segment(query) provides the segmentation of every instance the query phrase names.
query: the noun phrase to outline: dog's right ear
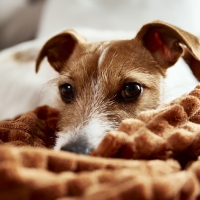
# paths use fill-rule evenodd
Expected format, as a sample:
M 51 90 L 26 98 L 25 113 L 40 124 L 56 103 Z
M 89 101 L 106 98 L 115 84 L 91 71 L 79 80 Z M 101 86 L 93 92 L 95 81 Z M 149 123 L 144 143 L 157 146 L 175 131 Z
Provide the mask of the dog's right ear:
M 154 21 L 156 22 L 149 23 L 143 26 L 138 33 L 136 37 L 138 39 L 143 42 L 143 44 L 149 51 L 162 68 L 166 70 L 169 67 L 175 64 L 179 58 L 179 57 L 183 56 L 185 48 L 189 51 L 192 56 L 198 60 L 200 60 L 200 39 L 197 37 L 175 26 L 159 21 Z
M 75 31 L 70 31 L 63 32 L 53 37 L 46 42 L 42 48 L 37 58 L 36 63 L 36 72 L 38 72 L 42 61 L 46 56 L 51 66 L 58 72 L 60 72 L 64 63 L 65 63 L 70 56 L 73 52 L 77 44 L 81 42 L 85 41 L 85 39 L 77 34 Z

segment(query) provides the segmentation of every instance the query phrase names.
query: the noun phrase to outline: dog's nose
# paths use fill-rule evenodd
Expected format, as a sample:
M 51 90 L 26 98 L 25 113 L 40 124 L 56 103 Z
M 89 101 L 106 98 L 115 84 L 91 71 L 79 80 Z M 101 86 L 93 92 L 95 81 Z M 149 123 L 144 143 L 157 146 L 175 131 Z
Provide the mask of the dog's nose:
M 61 147 L 61 150 L 66 151 L 73 152 L 79 154 L 83 154 L 88 155 L 91 151 L 93 149 L 91 149 L 87 146 L 83 144 L 74 142 L 72 143 L 68 143 Z

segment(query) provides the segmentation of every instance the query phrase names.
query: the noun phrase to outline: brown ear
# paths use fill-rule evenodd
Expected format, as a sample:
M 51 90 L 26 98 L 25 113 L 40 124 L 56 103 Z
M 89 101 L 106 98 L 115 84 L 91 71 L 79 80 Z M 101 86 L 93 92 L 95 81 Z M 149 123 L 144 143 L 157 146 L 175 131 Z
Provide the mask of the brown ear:
M 75 47 L 79 42 L 85 40 L 74 31 L 67 31 L 62 33 L 61 33 L 53 37 L 46 42 L 42 48 L 37 58 L 36 63 L 36 73 L 37 71 L 38 73 L 41 62 L 46 56 L 48 60 L 51 65 L 56 71 L 60 72 L 60 69 L 61 71 L 63 65 L 67 60 L 72 53 Z
M 144 46 L 150 51 L 153 56 L 158 62 L 162 67 L 167 68 L 173 65 L 179 58 L 179 57 L 183 55 L 184 50 L 185 46 L 191 54 L 197 59 L 200 60 L 200 39 L 195 36 L 187 32 L 182 30 L 179 28 L 163 22 L 159 21 L 155 21 L 155 22 L 144 25 L 138 33 L 136 37 L 143 41 Z

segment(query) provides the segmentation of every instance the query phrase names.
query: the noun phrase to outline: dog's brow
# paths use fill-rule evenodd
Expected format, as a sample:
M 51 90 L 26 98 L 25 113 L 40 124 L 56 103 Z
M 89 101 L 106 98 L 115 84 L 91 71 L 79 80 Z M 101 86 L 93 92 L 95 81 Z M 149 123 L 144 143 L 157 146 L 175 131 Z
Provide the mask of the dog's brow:
M 116 49 L 115 50 L 115 51 L 112 56 L 112 58 L 108 66 L 108 68 L 110 68 L 113 62 L 114 58 L 116 58 L 118 54 L 117 52 L 118 48 Z
M 89 74 L 86 66 L 87 61 L 86 57 L 82 57 L 84 58 L 81 60 L 81 66 L 82 66 L 84 73 L 85 71 L 86 77 L 85 76 L 86 80 L 89 80 L 92 75 L 93 74 Z
M 116 73 L 115 72 L 116 68 L 114 67 L 113 69 L 113 65 L 112 67 L 113 63 L 117 57 L 119 53 L 118 54 L 118 49 L 117 47 L 112 55 L 111 59 L 106 68 L 105 73 L 106 75 L 107 73 L 107 77 L 114 77 L 112 76 Z M 113 75 L 113 71 L 114 73 Z
M 131 51 L 126 58 L 122 64 L 121 68 L 119 72 L 118 76 L 121 76 L 122 69 L 123 69 L 126 64 L 126 63 L 133 52 Z
M 60 74 L 60 76 L 54 79 L 54 82 L 58 83 L 56 84 L 61 84 L 65 83 L 65 82 L 70 80 L 73 81 L 74 81 L 73 77 L 69 74 L 71 73 L 66 73 L 64 74 Z
M 121 77 L 123 82 L 124 80 L 132 82 L 137 82 L 141 84 L 142 84 L 143 87 L 150 88 L 157 88 L 157 83 L 156 85 L 157 80 L 156 80 L 154 75 L 152 74 L 148 74 L 141 70 L 137 68 L 133 69 L 135 70 L 127 70 Z

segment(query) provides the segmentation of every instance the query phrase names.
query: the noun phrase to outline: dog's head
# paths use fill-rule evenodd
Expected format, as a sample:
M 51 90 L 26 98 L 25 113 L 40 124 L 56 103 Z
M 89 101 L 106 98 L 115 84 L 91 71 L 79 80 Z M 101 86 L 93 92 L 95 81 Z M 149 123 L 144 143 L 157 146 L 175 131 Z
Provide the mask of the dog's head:
M 182 56 L 185 48 L 196 58 L 200 58 L 200 43 L 198 38 L 176 27 L 162 22 L 157 21 L 143 26 L 134 39 L 117 41 L 91 43 L 87 43 L 86 40 L 73 31 L 66 31 L 50 39 L 43 47 L 38 57 L 36 65 L 36 71 L 38 71 L 41 62 L 45 56 L 53 68 L 60 74 L 57 80 L 58 97 L 57 99 L 61 114 L 61 119 L 59 123 L 60 132 L 58 133 L 57 148 L 84 154 L 88 153 L 97 146 L 108 131 L 114 129 L 119 125 L 120 121 L 126 118 L 134 117 L 140 112 L 149 109 L 153 109 L 159 106 L 162 93 L 162 81 L 168 68 L 176 63 L 180 56 Z

